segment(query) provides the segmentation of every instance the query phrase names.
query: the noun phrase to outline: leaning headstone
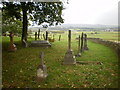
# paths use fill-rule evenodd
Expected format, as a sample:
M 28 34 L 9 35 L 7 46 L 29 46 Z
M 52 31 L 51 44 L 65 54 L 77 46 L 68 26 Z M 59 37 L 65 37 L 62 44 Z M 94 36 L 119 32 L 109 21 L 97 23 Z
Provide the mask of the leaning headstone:
M 28 44 L 27 43 L 23 38 L 22 43 L 23 41 L 22 45 L 23 43 L 23 47 L 26 47 L 24 48 L 28 47 Z
M 47 72 L 46 64 L 45 66 L 43 59 L 44 57 L 44 54 L 45 53 L 41 52 L 40 59 L 41 59 L 40 64 L 37 68 L 37 80 L 40 81 L 44 80 L 48 75 Z
M 87 34 L 84 34 L 84 50 L 88 50 L 87 41 Z
M 76 64 L 76 60 L 74 54 L 73 56 L 73 52 L 71 48 L 71 30 L 69 30 L 68 39 L 68 49 L 66 53 L 65 52 L 65 56 L 64 59 L 63 64 Z
M 61 35 L 59 35 L 59 42 L 61 38 Z
M 13 52 L 17 50 L 16 46 L 13 41 L 13 36 L 14 36 L 12 32 L 10 32 L 9 38 L 10 36 L 10 41 L 8 49 L 8 51 L 13 51 Z
M 35 40 L 37 40 L 37 32 L 35 32 Z
M 78 44 L 78 52 L 76 56 L 79 57 L 81 56 L 80 49 L 80 36 L 79 34 L 78 41 L 79 39 Z
M 39 38 L 40 34 L 40 28 L 38 31 L 38 39 L 41 39 Z
M 84 40 L 84 35 L 82 31 L 81 40 L 81 50 L 80 48 L 81 52 L 81 54 L 84 50 L 83 46 Z

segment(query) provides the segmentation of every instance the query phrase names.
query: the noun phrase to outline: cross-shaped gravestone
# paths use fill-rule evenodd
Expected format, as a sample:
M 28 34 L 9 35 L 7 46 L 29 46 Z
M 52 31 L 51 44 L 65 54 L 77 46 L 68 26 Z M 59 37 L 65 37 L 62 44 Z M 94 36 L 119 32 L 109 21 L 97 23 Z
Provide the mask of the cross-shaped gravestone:
M 73 52 L 71 48 L 71 30 L 69 30 L 68 39 L 68 49 L 66 53 L 65 52 L 65 56 L 64 59 L 63 64 L 76 64 L 76 60 L 74 54 L 73 56 Z
M 13 36 L 14 36 L 12 32 L 10 32 L 9 38 L 10 36 L 10 41 L 8 49 L 8 51 L 16 51 L 17 50 L 16 46 L 13 41 Z
M 44 79 L 48 76 L 47 71 L 46 65 L 44 65 L 44 60 L 43 62 L 44 54 L 45 53 L 41 52 L 40 57 L 41 61 L 40 59 L 40 64 L 37 68 L 37 79 L 38 81 L 42 81 Z
M 78 41 L 78 52 L 76 56 L 79 57 L 81 56 L 80 49 L 80 36 L 79 34 Z

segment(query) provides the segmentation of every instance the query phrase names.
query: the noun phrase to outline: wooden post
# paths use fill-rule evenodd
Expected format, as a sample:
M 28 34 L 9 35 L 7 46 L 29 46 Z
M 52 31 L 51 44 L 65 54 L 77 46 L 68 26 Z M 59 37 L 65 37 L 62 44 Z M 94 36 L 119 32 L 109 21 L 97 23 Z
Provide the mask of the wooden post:
M 84 40 L 83 36 L 84 38 L 83 34 L 84 35 L 82 31 L 81 42 L 81 49 L 80 49 L 82 54 L 83 50 L 83 38 Z
M 35 32 L 35 40 L 37 40 L 37 32 Z
M 46 39 L 44 40 L 48 40 L 48 31 L 46 31 Z
M 84 36 L 84 50 L 88 50 L 87 43 L 87 34 L 84 34 L 85 38 Z
M 71 30 L 69 30 L 68 39 L 68 49 L 70 52 L 71 48 Z
M 38 31 L 38 38 L 39 40 L 40 32 L 40 28 Z
M 44 40 L 46 40 L 44 33 L 43 36 Z
M 59 42 L 61 38 L 61 35 L 59 35 Z
M 78 52 L 76 56 L 79 56 L 77 57 L 81 56 L 80 49 L 80 36 L 79 34 L 78 41 Z

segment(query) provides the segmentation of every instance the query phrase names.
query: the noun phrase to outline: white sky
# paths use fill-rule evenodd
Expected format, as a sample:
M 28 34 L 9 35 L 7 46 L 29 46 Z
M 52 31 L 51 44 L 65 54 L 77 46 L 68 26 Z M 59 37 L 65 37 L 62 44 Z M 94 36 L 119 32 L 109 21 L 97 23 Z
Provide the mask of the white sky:
M 65 20 L 65 24 L 100 24 L 113 25 L 117 25 L 118 23 L 118 3 L 120 0 L 69 0 L 69 4 L 65 5 L 66 9 L 63 12 L 63 17 Z

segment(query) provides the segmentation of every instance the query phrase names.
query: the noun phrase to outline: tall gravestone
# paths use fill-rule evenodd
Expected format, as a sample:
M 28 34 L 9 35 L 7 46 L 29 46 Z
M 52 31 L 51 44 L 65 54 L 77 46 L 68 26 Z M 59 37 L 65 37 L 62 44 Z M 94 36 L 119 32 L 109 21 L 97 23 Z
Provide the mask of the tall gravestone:
M 84 50 L 84 46 L 83 48 L 84 40 L 84 35 L 82 31 L 81 40 L 81 50 L 80 48 L 81 54 Z
M 16 46 L 13 41 L 13 36 L 14 36 L 12 32 L 10 32 L 9 38 L 10 36 L 10 41 L 8 49 L 8 51 L 13 51 L 13 52 L 17 50 Z
M 84 50 L 88 50 L 87 41 L 87 34 L 84 34 Z
M 40 28 L 38 31 L 38 39 L 41 39 L 39 38 L 40 36 Z
M 78 41 L 78 52 L 76 56 L 79 57 L 81 56 L 80 49 L 80 36 L 79 34 Z
M 76 60 L 74 54 L 73 56 L 73 52 L 71 48 L 71 30 L 69 30 L 68 39 L 68 49 L 66 53 L 65 52 L 65 56 L 64 59 L 63 64 L 76 64 Z
M 46 78 L 48 76 L 47 71 L 46 65 L 45 65 L 43 60 L 44 56 L 44 54 L 45 53 L 41 52 L 40 57 L 41 61 L 40 59 L 40 64 L 37 68 L 37 80 L 41 81 L 42 80 Z
M 37 32 L 35 32 L 35 40 L 37 40 Z

